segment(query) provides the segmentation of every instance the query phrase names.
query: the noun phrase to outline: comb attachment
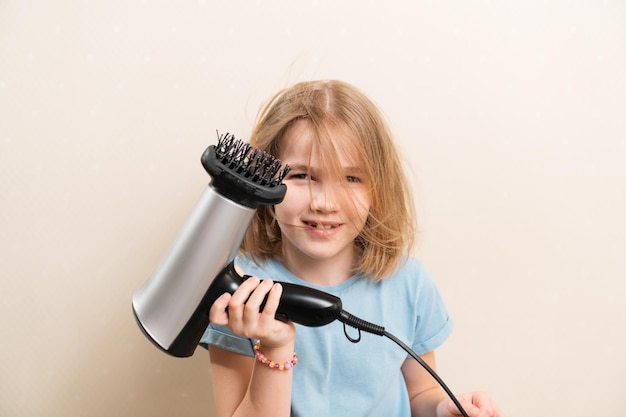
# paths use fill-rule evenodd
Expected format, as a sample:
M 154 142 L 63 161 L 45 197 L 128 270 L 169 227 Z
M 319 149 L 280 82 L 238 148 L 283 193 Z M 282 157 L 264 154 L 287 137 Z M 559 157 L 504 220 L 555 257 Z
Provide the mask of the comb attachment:
M 215 150 L 217 159 L 229 169 L 234 171 L 255 182 L 265 186 L 271 187 L 280 185 L 285 176 L 290 169 L 287 165 L 283 170 L 281 161 L 273 156 L 256 148 L 249 144 L 235 138 L 232 134 L 227 133 L 218 136 L 218 143 Z
M 283 199 L 287 188 L 282 182 L 285 176 L 290 170 L 288 165 L 283 165 L 279 159 L 234 137 L 234 135 L 226 133 L 218 136 L 218 144 L 209 146 L 202 155 L 201 162 L 206 170 L 212 178 L 211 185 L 222 195 L 237 203 L 252 208 L 256 208 L 261 205 L 272 205 L 280 203 Z

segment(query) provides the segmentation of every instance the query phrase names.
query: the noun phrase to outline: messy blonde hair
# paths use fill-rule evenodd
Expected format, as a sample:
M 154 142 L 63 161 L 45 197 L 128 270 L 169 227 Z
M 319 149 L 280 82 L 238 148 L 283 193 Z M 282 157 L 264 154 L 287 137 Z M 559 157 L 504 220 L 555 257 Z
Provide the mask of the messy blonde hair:
M 281 140 L 286 130 L 299 120 L 307 120 L 316 134 L 321 156 L 333 166 L 339 166 L 337 147 L 350 146 L 335 139 L 329 132 L 339 129 L 349 132 L 358 142 L 355 150 L 370 189 L 371 205 L 365 226 L 355 241 L 358 255 L 354 270 L 378 280 L 390 275 L 398 266 L 404 254 L 409 254 L 413 246 L 415 234 L 415 214 L 411 190 L 387 125 L 381 113 L 369 98 L 354 86 L 335 80 L 318 81 L 302 82 L 279 92 L 262 107 L 250 139 L 252 145 L 280 158 L 281 152 Z M 257 210 L 240 249 L 257 262 L 281 255 L 281 232 L 275 219 L 272 207 L 261 206 Z

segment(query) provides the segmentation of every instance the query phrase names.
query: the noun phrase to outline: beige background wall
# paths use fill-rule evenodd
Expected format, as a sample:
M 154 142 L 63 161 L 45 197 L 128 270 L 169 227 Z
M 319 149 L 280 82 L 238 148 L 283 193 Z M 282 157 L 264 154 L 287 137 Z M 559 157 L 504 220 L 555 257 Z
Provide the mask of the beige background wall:
M 129 297 L 146 280 L 208 182 L 198 157 L 214 141 L 216 128 L 246 138 L 258 106 L 277 89 L 310 78 L 340 78 L 360 86 L 385 110 L 412 171 L 420 216 L 421 239 L 416 254 L 424 259 L 439 283 L 458 327 L 439 355 L 441 376 L 456 390 L 489 390 L 510 416 L 626 416 L 625 302 L 626 284 L 626 7 L 624 1 L 229 1 L 2 1 L 0 8 L 0 416 L 211 416 L 212 402 L 207 353 L 199 350 L 191 359 L 173 359 L 152 347 L 135 326 Z

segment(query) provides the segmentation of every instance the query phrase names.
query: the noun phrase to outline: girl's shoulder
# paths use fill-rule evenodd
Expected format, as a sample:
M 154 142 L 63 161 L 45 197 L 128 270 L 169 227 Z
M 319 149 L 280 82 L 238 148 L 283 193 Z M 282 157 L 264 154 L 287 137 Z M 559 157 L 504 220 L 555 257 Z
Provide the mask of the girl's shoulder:
M 435 281 L 422 261 L 415 257 L 404 257 L 394 272 L 387 277 L 378 282 L 382 287 L 386 287 L 396 291 L 401 291 L 410 294 L 414 294 L 428 292 L 437 291 L 437 287 Z
M 403 279 L 412 279 L 420 277 L 425 277 L 426 279 L 430 279 L 430 276 L 423 262 L 419 259 L 415 257 L 409 256 L 404 256 L 400 261 L 399 265 L 391 275 L 385 279 L 391 278 L 396 279 L 400 278 Z
M 400 261 L 398 269 L 402 269 L 417 270 L 425 270 L 424 264 L 422 260 L 414 256 L 403 256 Z

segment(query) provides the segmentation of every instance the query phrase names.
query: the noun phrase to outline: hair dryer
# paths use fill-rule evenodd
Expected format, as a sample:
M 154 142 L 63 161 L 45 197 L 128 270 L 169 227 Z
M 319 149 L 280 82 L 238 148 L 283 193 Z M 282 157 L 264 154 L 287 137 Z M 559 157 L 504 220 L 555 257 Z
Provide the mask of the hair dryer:
M 245 278 L 238 275 L 234 269 L 233 261 L 257 207 L 281 203 L 286 192 L 286 186 L 281 182 L 290 168 L 274 157 L 226 134 L 219 137 L 217 146 L 210 145 L 202 155 L 201 162 L 212 179 L 161 262 L 146 283 L 133 295 L 132 304 L 137 323 L 149 340 L 168 354 L 179 357 L 192 356 L 209 322 L 208 312 L 214 301 L 225 292 L 233 293 Z M 282 320 L 289 320 L 309 326 L 325 325 L 336 319 L 342 310 L 340 298 L 311 288 L 281 282 L 284 288 L 276 318 Z

